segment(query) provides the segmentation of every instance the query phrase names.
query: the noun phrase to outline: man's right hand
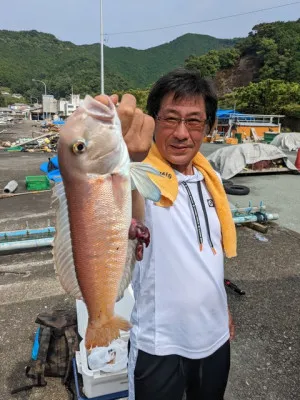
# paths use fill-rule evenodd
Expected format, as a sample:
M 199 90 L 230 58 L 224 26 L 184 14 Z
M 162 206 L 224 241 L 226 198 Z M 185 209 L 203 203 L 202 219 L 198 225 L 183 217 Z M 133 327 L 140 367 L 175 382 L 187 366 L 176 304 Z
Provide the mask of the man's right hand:
M 131 160 L 138 162 L 143 161 L 147 156 L 152 143 L 155 125 L 154 119 L 146 114 L 140 109 L 136 107 L 136 100 L 134 96 L 130 94 L 124 94 L 119 104 L 117 95 L 112 95 L 111 98 L 115 105 L 118 103 L 117 112 L 121 122 L 123 136 L 128 149 Z M 96 100 L 106 103 L 105 96 L 100 95 L 96 97 Z

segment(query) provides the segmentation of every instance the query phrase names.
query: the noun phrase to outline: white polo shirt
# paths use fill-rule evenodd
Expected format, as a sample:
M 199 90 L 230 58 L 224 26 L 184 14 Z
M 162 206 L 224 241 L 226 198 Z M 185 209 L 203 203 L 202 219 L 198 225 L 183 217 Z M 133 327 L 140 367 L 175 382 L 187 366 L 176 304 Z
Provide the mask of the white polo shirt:
M 151 241 L 149 247 L 144 250 L 144 257 L 142 261 L 136 263 L 132 283 L 135 299 L 135 304 L 132 314 L 131 321 L 133 325 L 131 332 L 131 342 L 134 347 L 154 355 L 166 355 L 175 354 L 190 358 L 197 359 L 206 357 L 213 353 L 229 339 L 227 299 L 224 283 L 224 258 L 221 241 L 221 234 L 220 225 L 212 199 L 206 188 L 202 174 L 194 169 L 195 175 L 189 176 L 176 172 L 179 184 L 179 193 L 172 207 L 166 208 L 156 206 L 152 201 L 146 201 L 145 225 L 150 229 Z M 200 251 L 195 219 L 187 189 L 183 186 L 183 180 L 187 183 L 197 208 L 203 239 L 203 250 Z M 201 182 L 204 204 L 209 223 L 210 236 L 217 254 L 214 254 L 209 242 L 206 222 L 197 187 L 197 181 Z

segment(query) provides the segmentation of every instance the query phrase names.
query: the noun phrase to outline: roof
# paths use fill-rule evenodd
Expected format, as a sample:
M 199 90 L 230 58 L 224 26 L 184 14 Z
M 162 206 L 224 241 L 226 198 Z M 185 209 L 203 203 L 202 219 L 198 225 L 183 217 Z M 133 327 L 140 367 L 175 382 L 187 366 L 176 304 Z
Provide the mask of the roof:
M 273 117 L 278 118 L 283 118 L 286 116 L 282 115 L 275 115 L 269 114 L 271 115 L 265 114 L 249 114 L 241 113 L 236 110 L 232 109 L 218 109 L 216 114 L 218 119 L 228 119 L 233 117 L 234 116 L 238 118 L 240 117 L 245 118 L 247 118 L 253 120 L 257 118 L 262 118 L 264 117 L 269 118 Z
M 224 119 L 229 119 L 231 115 L 232 116 L 234 115 L 241 116 L 246 116 L 246 114 L 242 114 L 237 111 L 233 109 L 218 109 L 217 112 L 217 118 Z

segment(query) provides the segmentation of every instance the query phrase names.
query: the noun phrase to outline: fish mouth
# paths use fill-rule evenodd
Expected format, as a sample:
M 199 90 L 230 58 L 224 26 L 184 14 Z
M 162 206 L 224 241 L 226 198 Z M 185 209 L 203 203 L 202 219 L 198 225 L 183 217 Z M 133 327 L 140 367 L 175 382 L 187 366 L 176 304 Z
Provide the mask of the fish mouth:
M 86 113 L 92 117 L 100 120 L 106 122 L 112 122 L 115 116 L 116 110 L 114 105 L 112 101 L 109 96 L 105 96 L 107 101 L 107 105 L 95 99 L 88 95 L 86 95 L 82 106 Z

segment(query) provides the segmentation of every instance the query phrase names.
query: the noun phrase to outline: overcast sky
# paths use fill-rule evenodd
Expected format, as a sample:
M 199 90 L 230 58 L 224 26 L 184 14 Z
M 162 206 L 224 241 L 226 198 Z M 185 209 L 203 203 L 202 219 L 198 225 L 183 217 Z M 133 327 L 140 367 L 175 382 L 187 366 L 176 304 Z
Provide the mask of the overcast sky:
M 111 47 L 126 46 L 141 49 L 152 47 L 172 40 L 186 33 L 197 33 L 206 34 L 220 38 L 244 37 L 248 35 L 254 25 L 263 22 L 295 20 L 300 18 L 300 1 L 296 4 L 285 7 L 237 17 L 223 19 L 218 21 L 201 23 L 173 28 L 141 33 L 125 34 L 125 33 L 113 35 L 115 33 L 163 27 L 167 26 L 217 18 L 296 2 L 291 0 L 134 0 L 103 0 L 104 31 L 108 34 L 106 38 L 106 44 Z M 17 30 L 36 30 L 54 34 L 58 39 L 70 41 L 77 44 L 88 44 L 100 41 L 100 0 L 15 0 L 13 1 L 1 1 L 0 16 L 0 29 Z

